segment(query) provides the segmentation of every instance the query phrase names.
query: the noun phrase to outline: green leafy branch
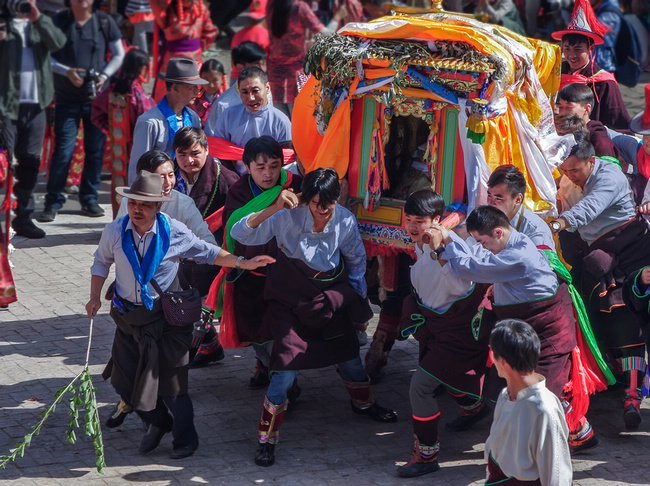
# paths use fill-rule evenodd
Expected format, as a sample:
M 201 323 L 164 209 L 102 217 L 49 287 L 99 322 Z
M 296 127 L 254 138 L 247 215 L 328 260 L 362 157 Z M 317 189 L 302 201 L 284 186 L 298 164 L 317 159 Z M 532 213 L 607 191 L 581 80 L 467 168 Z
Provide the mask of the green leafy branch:
M 81 372 L 75 376 L 71 382 L 56 392 L 54 401 L 51 406 L 40 414 L 41 418 L 32 428 L 31 432 L 24 436 L 23 440 L 10 450 L 8 455 L 0 455 L 0 468 L 5 469 L 8 464 L 23 456 L 26 448 L 30 446 L 34 435 L 39 435 L 42 427 L 45 422 L 55 411 L 57 407 L 68 393 L 72 395 L 68 399 L 70 420 L 66 432 L 66 440 L 72 444 L 76 443 L 77 437 L 75 430 L 80 428 L 80 410 L 83 409 L 84 418 L 83 429 L 87 436 L 92 437 L 96 458 L 95 462 L 98 473 L 103 474 L 106 466 L 104 452 L 101 428 L 96 399 L 96 388 L 93 387 L 92 378 L 88 368 L 89 358 L 92 340 L 93 321 L 91 318 L 89 336 L 85 366 Z

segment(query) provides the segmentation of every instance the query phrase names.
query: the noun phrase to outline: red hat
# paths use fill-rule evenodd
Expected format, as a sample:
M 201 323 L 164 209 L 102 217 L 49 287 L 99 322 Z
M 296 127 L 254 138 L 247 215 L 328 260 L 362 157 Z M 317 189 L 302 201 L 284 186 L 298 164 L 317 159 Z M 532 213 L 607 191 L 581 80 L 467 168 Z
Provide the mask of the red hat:
M 563 36 L 570 34 L 578 34 L 592 39 L 594 45 L 604 44 L 603 36 L 609 29 L 598 20 L 592 7 L 588 0 L 577 0 L 568 25 L 566 29 L 553 32 L 551 36 L 553 39 L 561 41 Z
M 638 134 L 643 135 L 650 135 L 650 83 L 645 86 L 645 110 L 637 114 L 631 121 L 629 126 L 630 130 Z
M 266 12 L 267 0 L 253 0 L 251 4 L 248 13 L 244 16 L 252 20 L 261 20 L 266 17 Z

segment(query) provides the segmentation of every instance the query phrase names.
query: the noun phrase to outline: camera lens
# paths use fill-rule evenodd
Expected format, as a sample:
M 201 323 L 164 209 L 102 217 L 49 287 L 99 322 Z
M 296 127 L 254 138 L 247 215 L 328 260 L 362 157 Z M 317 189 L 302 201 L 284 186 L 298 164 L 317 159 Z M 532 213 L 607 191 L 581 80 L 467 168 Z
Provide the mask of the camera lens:
M 27 2 L 22 2 L 18 3 L 17 8 L 18 13 L 23 14 L 29 14 L 31 10 L 31 4 Z

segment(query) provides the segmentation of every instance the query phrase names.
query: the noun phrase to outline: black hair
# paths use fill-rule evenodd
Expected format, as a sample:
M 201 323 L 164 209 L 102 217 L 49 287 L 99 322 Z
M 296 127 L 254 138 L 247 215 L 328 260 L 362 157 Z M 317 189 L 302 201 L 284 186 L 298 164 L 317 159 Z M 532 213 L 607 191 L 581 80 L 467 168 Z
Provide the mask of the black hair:
M 301 185 L 301 202 L 308 204 L 317 195 L 319 199 L 318 207 L 324 208 L 329 205 L 337 202 L 340 196 L 340 185 L 337 172 L 332 168 L 318 168 L 306 174 Z
M 202 75 L 209 72 L 217 72 L 225 75 L 225 70 L 222 63 L 216 59 L 207 59 L 202 65 L 198 74 Z
M 510 228 L 511 226 L 507 217 L 502 211 L 495 207 L 487 205 L 478 207 L 471 212 L 466 221 L 466 225 L 468 232 L 476 232 L 481 235 L 491 235 L 495 228 L 499 227 L 506 228 Z
M 578 83 L 572 83 L 563 87 L 558 94 L 558 100 L 562 100 L 568 102 L 578 103 L 585 107 L 588 103 L 593 108 L 595 101 L 594 94 L 591 87 Z
M 239 75 L 237 80 L 239 85 L 245 80 L 253 78 L 257 78 L 264 84 L 268 83 L 268 78 L 267 74 L 263 70 L 258 67 L 254 66 L 249 66 L 242 71 Z
M 508 164 L 499 166 L 493 171 L 488 180 L 488 188 L 492 188 L 500 184 L 506 184 L 508 191 L 513 198 L 520 194 L 525 195 L 526 191 L 526 181 L 521 171 L 513 165 Z
M 160 150 L 151 150 L 146 152 L 139 158 L 136 167 L 137 174 L 144 170 L 150 172 L 154 173 L 158 167 L 162 165 L 167 162 L 171 162 L 173 166 L 172 158 L 166 153 Z
M 270 29 L 272 35 L 277 38 L 281 38 L 286 34 L 288 27 L 288 21 L 291 9 L 294 3 L 294 0 L 274 0 L 272 7 Z
M 172 144 L 172 148 L 174 152 L 179 151 L 188 151 L 197 143 L 206 150 L 208 149 L 208 140 L 203 130 L 197 127 L 187 126 L 179 129 L 174 136 Z
M 595 156 L 595 150 L 590 141 L 590 131 L 585 127 L 584 129 L 576 130 L 573 134 L 576 144 L 572 148 L 566 158 L 574 156 L 583 161 L 588 161 Z
M 566 135 L 585 128 L 586 126 L 584 119 L 577 114 L 573 113 L 562 115 L 555 115 L 555 124 L 558 135 Z
M 138 48 L 131 48 L 126 54 L 124 58 L 120 69 L 117 75 L 113 91 L 117 93 L 125 95 L 129 93 L 134 80 L 138 78 L 143 67 L 149 65 L 149 57 L 146 52 Z
M 425 188 L 414 192 L 409 195 L 405 201 L 404 210 L 405 214 L 413 216 L 426 217 L 430 217 L 433 219 L 437 216 L 442 216 L 445 208 L 445 204 L 441 195 L 429 188 Z
M 590 49 L 593 45 L 593 40 L 589 37 L 581 34 L 575 33 L 565 34 L 561 39 L 561 43 L 566 43 L 570 46 L 574 46 L 581 43 L 586 43 Z
M 240 64 L 249 64 L 258 62 L 266 59 L 267 57 L 266 51 L 257 43 L 250 41 L 245 41 L 233 48 L 231 54 L 232 63 L 235 65 Z
M 503 359 L 513 370 L 523 374 L 533 373 L 536 369 L 538 364 L 541 347 L 539 337 L 534 329 L 527 323 L 521 320 L 515 319 L 508 319 L 497 322 L 490 336 L 490 346 L 495 357 Z
M 262 155 L 265 160 L 272 159 L 278 159 L 283 160 L 283 154 L 281 145 L 274 139 L 271 136 L 265 135 L 260 137 L 251 139 L 245 144 L 242 160 L 247 167 L 261 155 Z

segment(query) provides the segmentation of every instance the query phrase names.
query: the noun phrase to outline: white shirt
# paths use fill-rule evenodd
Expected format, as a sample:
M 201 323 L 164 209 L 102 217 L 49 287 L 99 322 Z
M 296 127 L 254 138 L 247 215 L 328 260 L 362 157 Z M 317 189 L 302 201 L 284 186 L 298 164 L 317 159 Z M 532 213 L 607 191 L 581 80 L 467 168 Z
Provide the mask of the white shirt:
M 498 398 L 488 439 L 485 444 L 485 460 L 491 455 L 506 476 L 515 478 L 522 481 L 533 481 L 539 478 L 542 486 L 568 486 L 572 484 L 572 467 L 568 441 L 568 428 L 562 406 L 558 398 L 546 388 L 546 381 L 539 375 L 541 381 L 520 391 L 513 402 L 509 398 L 507 388 L 503 389 Z
M 122 248 L 122 230 L 123 218 L 119 218 L 105 225 L 97 250 L 94 254 L 94 262 L 91 268 L 91 275 L 104 277 L 108 277 L 111 265 L 115 262 L 116 288 L 117 294 L 124 299 L 136 304 L 141 304 L 140 287 L 135 278 L 131 265 Z M 170 246 L 161 263 L 155 273 L 154 278 L 164 292 L 171 288 L 177 275 L 180 258 L 193 258 L 199 263 L 212 264 L 222 248 L 205 242 L 192 233 L 185 225 L 163 214 L 169 223 L 170 231 Z M 130 220 L 125 228 L 132 231 L 135 247 L 141 257 L 145 255 L 154 235 L 157 231 L 157 221 L 155 221 L 153 227 L 141 237 L 136 232 Z M 149 294 L 155 299 L 157 295 L 152 286 L 148 285 Z
M 415 250 L 417 260 L 410 270 L 411 282 L 421 303 L 437 312 L 445 312 L 455 301 L 468 295 L 473 287 L 473 282 L 459 277 L 450 272 L 448 265 L 441 266 L 439 262 L 431 258 L 432 251 L 429 245 L 420 245 L 416 243 Z
M 207 224 L 202 217 L 192 198 L 173 189 L 169 195 L 174 201 L 163 201 L 161 207 L 161 212 L 166 214 L 170 217 L 184 224 L 197 236 L 202 240 L 213 245 L 218 245 Z M 128 198 L 122 198 L 119 210 L 116 219 L 122 218 L 128 214 Z
M 32 103 L 39 104 L 36 69 L 34 60 L 33 49 L 28 46 L 29 32 L 31 22 L 27 19 L 14 18 L 13 23 L 22 40 L 20 84 L 20 103 Z
M 130 156 L 128 171 L 129 186 L 137 176 L 137 163 L 140 157 L 146 152 L 153 149 L 161 150 L 173 157 L 172 144 L 169 127 L 167 120 L 163 115 L 158 106 L 154 107 L 142 114 L 137 120 L 133 134 L 133 144 Z M 199 116 L 192 110 L 188 108 L 191 118 L 191 126 L 201 128 L 201 122 Z M 181 129 L 182 121 L 182 117 L 178 125 Z
M 250 112 L 245 105 L 241 104 L 228 108 L 218 119 L 214 135 L 229 141 L 242 148 L 250 139 L 266 135 L 270 136 L 279 142 L 291 140 L 291 123 L 287 116 L 278 109 L 268 105 L 255 112 Z
M 227 108 L 240 104 L 242 104 L 241 96 L 237 90 L 236 80 L 227 90 L 225 90 L 213 104 L 206 120 L 204 129 L 207 136 L 215 136 L 216 124 L 218 119 Z M 269 90 L 267 97 L 268 105 L 273 107 L 273 102 L 271 90 Z
M 265 244 L 275 236 L 279 248 L 289 257 L 301 260 L 314 270 L 326 272 L 335 269 L 343 257 L 351 285 L 361 296 L 366 297 L 367 287 L 365 279 L 366 261 L 366 252 L 353 214 L 345 208 L 337 204 L 330 220 L 323 231 L 319 233 L 313 233 L 314 221 L 308 206 L 302 205 L 292 210 L 284 209 L 274 214 L 263 222 L 256 228 L 251 228 L 248 224 L 249 215 L 234 224 L 231 230 L 231 237 L 243 244 L 252 246 Z

